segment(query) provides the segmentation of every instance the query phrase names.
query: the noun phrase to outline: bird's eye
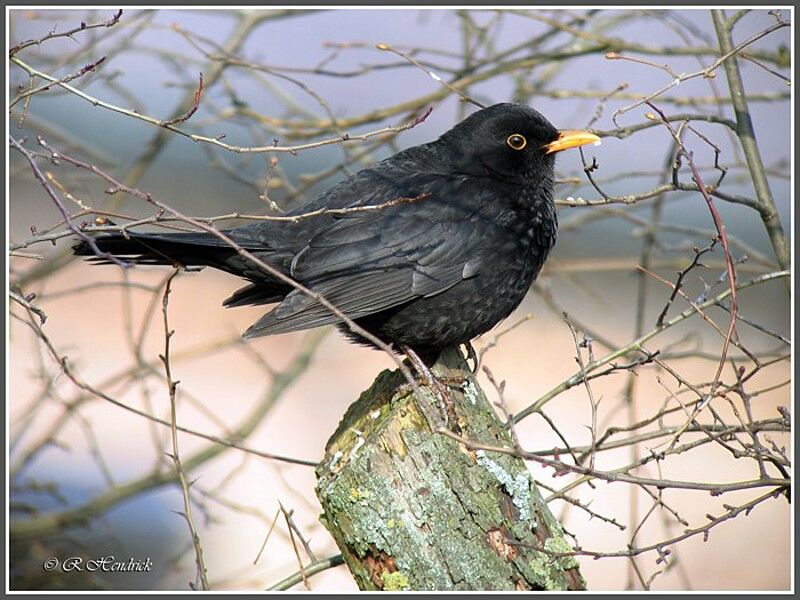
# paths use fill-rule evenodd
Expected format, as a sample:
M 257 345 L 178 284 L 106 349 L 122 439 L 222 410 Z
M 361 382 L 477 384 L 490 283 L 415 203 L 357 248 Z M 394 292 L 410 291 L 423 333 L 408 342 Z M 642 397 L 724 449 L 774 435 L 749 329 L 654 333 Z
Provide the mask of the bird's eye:
M 513 149 L 518 151 L 522 150 L 526 147 L 527 143 L 526 139 L 523 135 L 519 134 L 512 134 L 507 138 L 506 142 L 509 147 Z

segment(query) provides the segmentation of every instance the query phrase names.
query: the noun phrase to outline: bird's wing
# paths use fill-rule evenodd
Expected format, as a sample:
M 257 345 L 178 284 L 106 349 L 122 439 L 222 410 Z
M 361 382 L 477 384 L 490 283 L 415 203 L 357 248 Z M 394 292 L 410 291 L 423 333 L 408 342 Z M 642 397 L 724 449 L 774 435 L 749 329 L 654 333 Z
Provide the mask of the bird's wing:
M 490 224 L 480 218 L 469 208 L 453 201 L 447 202 L 434 192 L 427 199 L 374 212 L 355 212 L 347 215 L 313 237 L 292 261 L 290 274 L 326 299 L 350 318 L 356 319 L 406 303 L 414 299 L 441 293 L 466 278 L 477 276 L 481 266 L 481 248 Z M 305 329 L 341 321 L 325 305 L 295 289 L 280 305 L 263 317 L 244 334 L 246 338 Z

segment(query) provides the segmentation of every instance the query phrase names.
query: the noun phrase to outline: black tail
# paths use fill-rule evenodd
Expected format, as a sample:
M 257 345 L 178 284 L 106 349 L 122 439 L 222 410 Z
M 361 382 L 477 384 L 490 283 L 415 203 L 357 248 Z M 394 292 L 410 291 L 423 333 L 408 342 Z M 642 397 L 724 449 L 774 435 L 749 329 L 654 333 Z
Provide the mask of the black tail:
M 222 268 L 226 259 L 236 252 L 220 240 L 208 234 L 188 232 L 185 233 L 151 234 L 130 233 L 126 235 L 118 234 L 101 234 L 94 236 L 93 240 L 100 251 L 106 255 L 98 254 L 88 241 L 81 241 L 73 247 L 74 254 L 80 256 L 90 256 L 89 261 L 98 264 L 112 264 L 108 255 L 112 255 L 126 262 L 137 264 L 197 266 L 216 266 Z
M 92 238 L 100 252 L 105 254 L 98 254 L 86 240 L 73 246 L 74 255 L 88 256 L 90 262 L 97 264 L 113 264 L 109 254 L 127 263 L 150 265 L 173 265 L 201 267 L 210 266 L 249 279 L 254 282 L 237 291 L 223 303 L 227 307 L 268 304 L 280 301 L 292 290 L 291 286 L 270 277 L 258 269 L 253 269 L 247 262 L 239 257 L 236 251 L 223 241 L 210 234 L 187 232 L 183 233 L 149 234 L 130 233 L 126 236 L 121 234 L 100 234 Z M 237 238 L 236 242 L 249 250 L 258 251 L 264 250 L 256 240 Z M 287 263 L 291 255 L 282 257 Z

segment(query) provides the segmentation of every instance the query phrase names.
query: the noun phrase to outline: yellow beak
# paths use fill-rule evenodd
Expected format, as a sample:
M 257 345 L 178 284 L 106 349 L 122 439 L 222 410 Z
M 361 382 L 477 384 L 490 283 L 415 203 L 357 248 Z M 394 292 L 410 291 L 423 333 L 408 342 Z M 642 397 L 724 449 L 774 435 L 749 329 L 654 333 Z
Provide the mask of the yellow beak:
M 564 150 L 581 146 L 588 144 L 593 144 L 598 145 L 602 139 L 596 135 L 582 130 L 564 130 L 559 132 L 558 138 L 554 141 L 547 144 L 543 147 L 545 154 L 559 152 Z

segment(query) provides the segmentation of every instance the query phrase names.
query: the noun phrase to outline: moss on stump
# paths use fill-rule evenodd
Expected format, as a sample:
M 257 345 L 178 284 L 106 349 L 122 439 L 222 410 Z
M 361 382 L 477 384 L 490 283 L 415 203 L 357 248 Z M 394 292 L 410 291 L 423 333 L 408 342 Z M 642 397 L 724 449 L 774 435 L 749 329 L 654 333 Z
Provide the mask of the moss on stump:
M 382 372 L 375 381 L 348 410 L 326 448 L 326 455 L 317 470 L 317 494 L 323 506 L 322 520 L 335 539 L 357 583 L 361 590 L 584 590 L 584 582 L 573 557 L 557 557 L 558 553 L 570 550 L 559 525 L 548 510 L 522 459 L 505 454 L 481 450 L 473 451 L 451 438 L 434 432 L 440 412 L 433 392 L 424 386 L 416 398 L 398 370 Z M 444 352 L 433 369 L 436 376 L 461 380 L 461 386 L 451 386 L 458 423 L 451 423 L 464 437 L 479 444 L 511 447 L 511 439 L 456 348 Z

